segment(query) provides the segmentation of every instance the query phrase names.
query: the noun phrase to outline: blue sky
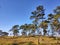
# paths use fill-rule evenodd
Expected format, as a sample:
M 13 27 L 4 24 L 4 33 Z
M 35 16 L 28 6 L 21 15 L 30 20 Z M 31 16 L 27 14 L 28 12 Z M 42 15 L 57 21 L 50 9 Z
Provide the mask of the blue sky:
M 0 29 L 4 31 L 7 31 L 8 33 L 9 29 L 11 29 L 12 26 L 17 24 L 20 25 L 27 23 L 31 23 L 32 21 L 28 18 L 31 16 L 31 12 L 35 10 L 37 6 L 42 5 L 44 6 L 46 10 L 45 11 L 46 15 L 50 13 L 53 13 L 53 9 L 57 8 L 56 7 L 56 6 L 60 6 L 60 0 L 0 0 Z

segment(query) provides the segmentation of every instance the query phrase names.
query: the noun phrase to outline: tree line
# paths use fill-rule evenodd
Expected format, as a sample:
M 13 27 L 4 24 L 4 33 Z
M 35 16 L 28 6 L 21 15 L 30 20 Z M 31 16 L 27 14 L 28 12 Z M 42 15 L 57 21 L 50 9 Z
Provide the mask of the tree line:
M 52 11 L 55 13 L 51 13 L 47 15 L 46 16 L 44 6 L 40 5 L 38 6 L 37 6 L 35 11 L 31 12 L 32 15 L 30 17 L 31 20 L 33 20 L 31 24 L 24 24 L 20 26 L 19 25 L 15 25 L 8 31 L 12 31 L 14 36 L 18 36 L 19 30 L 22 30 L 21 34 L 22 32 L 22 35 L 28 36 L 31 35 L 42 35 L 42 34 L 41 30 L 43 30 L 43 34 L 44 36 L 47 35 L 47 32 L 49 37 L 49 33 L 53 33 L 52 34 L 51 36 L 52 36 L 56 33 L 53 32 L 56 32 L 60 34 L 60 6 L 58 6 Z M 9 33 L 7 32 L 3 32 L 1 29 L 0 32 L 0 36 L 8 36 Z M 50 26 L 50 30 L 48 30 L 49 28 Z M 50 31 L 51 29 L 51 32 Z M 36 34 L 36 32 L 37 32 L 37 33 Z M 41 29 L 40 29 L 40 28 L 41 28 Z

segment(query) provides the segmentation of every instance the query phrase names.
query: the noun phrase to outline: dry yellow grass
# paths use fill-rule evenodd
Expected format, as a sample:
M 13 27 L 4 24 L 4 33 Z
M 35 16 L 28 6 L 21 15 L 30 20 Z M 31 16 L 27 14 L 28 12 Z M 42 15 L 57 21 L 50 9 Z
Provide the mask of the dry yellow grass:
M 34 36 L 36 37 L 0 37 L 0 44 L 11 44 L 15 42 L 16 43 L 20 43 L 18 44 L 25 42 L 32 42 L 37 45 L 38 45 L 38 36 Z M 48 44 L 53 43 L 57 43 L 57 41 L 60 43 L 60 40 L 56 40 L 54 38 L 50 38 L 46 36 L 39 36 L 39 40 L 40 44 Z

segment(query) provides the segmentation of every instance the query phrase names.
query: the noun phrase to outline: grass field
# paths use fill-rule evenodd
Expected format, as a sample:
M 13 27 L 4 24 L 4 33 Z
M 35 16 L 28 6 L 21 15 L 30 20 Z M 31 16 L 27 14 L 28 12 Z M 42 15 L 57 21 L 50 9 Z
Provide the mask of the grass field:
M 25 36 L 13 37 L 9 36 L 11 37 L 7 36 L 9 37 L 4 36 L 6 37 L 0 37 L 0 45 L 38 45 L 38 37 L 39 37 L 39 41 L 40 45 L 60 45 L 60 38 L 55 39 L 57 38 L 54 37 L 53 39 L 53 37 L 43 36 L 39 36 L 30 37 L 32 36 L 27 37 Z

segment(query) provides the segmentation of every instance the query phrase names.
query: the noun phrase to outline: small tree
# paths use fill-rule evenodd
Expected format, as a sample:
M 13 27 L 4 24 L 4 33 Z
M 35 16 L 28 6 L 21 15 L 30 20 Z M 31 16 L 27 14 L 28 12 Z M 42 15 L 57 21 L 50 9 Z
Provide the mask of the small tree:
M 18 36 L 19 30 L 19 25 L 15 25 L 12 27 L 13 28 L 9 30 L 12 31 L 14 36 Z
M 54 18 L 54 15 L 52 14 L 48 14 L 48 16 L 49 26 L 51 27 L 52 33 L 52 37 L 54 34 L 54 27 L 52 23 Z
M 2 36 L 2 30 L 0 30 L 0 36 Z
M 39 27 L 43 28 L 44 35 L 46 35 L 47 31 L 46 28 L 47 30 L 49 21 L 46 20 L 42 22 L 41 23 Z
M 2 36 L 8 36 L 8 33 L 6 32 L 2 32 Z
M 29 31 L 29 27 L 28 24 L 23 24 L 25 25 L 21 25 L 20 28 L 20 30 L 21 28 L 23 32 L 22 33 L 23 35 L 27 35 L 27 31 Z

